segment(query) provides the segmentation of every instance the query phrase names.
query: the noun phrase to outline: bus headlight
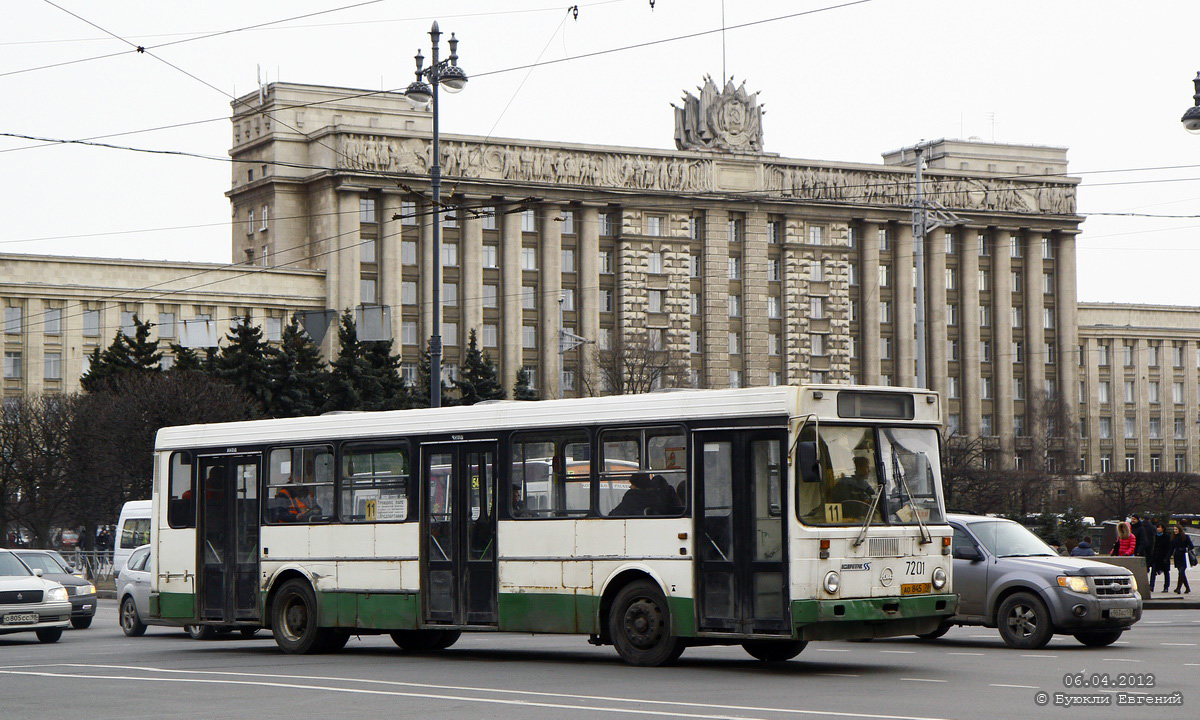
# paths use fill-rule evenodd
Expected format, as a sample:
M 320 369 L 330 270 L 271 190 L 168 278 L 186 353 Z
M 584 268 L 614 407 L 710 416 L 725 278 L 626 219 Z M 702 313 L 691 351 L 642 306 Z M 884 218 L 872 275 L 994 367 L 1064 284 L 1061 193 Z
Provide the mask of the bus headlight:
M 836 594 L 840 586 L 840 575 L 835 571 L 828 571 L 824 577 L 823 587 L 826 592 L 830 594 Z
M 945 587 L 948 581 L 948 576 L 944 569 L 940 567 L 936 567 L 932 574 L 932 584 L 933 588 L 939 590 Z

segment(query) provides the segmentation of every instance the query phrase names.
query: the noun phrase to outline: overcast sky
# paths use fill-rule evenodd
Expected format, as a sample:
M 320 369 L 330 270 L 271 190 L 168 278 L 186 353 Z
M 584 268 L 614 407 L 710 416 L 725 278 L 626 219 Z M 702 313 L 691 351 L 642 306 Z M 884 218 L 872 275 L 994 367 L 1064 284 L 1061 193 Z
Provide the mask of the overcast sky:
M 1200 135 L 1188 135 L 1178 119 L 1192 103 L 1192 81 L 1200 67 L 1200 1 L 1168 0 L 1140 3 L 1099 0 L 865 0 L 726 0 L 614 0 L 580 3 L 577 20 L 555 0 L 404 1 L 288 0 L 180 2 L 144 1 L 23 0 L 7 4 L 0 36 L 0 90 L 5 96 L 0 132 L 56 139 L 94 138 L 129 147 L 199 154 L 213 159 L 37 142 L 1 136 L 0 252 L 230 262 L 229 99 L 256 89 L 259 69 L 266 80 L 372 89 L 400 89 L 410 82 L 417 48 L 429 55 L 429 22 L 459 35 L 461 64 L 472 79 L 462 94 L 442 97 L 442 132 L 672 149 L 672 102 L 711 76 L 733 75 L 765 103 L 765 150 L 785 157 L 879 163 L 881 153 L 927 139 L 955 137 L 1068 147 L 1070 173 L 1083 178 L 1078 210 L 1088 216 L 1079 243 L 1079 298 L 1086 301 L 1200 305 Z M 339 8 L 348 9 L 213 37 L 202 36 Z M 515 68 L 641 44 L 630 49 L 526 69 Z

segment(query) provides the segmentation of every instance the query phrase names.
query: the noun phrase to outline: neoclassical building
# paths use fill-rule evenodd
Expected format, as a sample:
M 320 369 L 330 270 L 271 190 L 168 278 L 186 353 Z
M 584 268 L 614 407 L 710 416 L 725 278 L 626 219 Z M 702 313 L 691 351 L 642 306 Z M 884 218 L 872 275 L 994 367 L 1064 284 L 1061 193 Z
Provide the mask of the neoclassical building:
M 719 89 L 710 82 L 676 109 L 676 150 L 441 135 L 442 204 L 434 208 L 430 196 L 431 114 L 396 94 L 275 82 L 232 103 L 232 265 L 212 272 L 245 273 L 221 302 L 180 301 L 176 318 L 284 317 L 294 311 L 355 310 L 380 337 L 391 337 L 411 377 L 440 311 L 447 373 L 454 374 L 472 330 L 499 366 L 507 386 L 524 367 L 545 398 L 599 392 L 595 352 L 620 340 L 663 350 L 700 388 L 814 382 L 916 385 L 916 256 L 923 257 L 928 385 L 945 394 L 946 421 L 966 435 L 990 437 L 993 460 L 1001 467 L 1016 464 L 1027 399 L 1078 384 L 1075 242 L 1080 223 L 1064 148 L 944 140 L 924 144 L 922 189 L 930 220 L 939 219 L 918 250 L 912 217 L 916 180 L 914 147 L 885 153 L 880 165 L 792 159 L 769 153 L 755 97 L 732 85 Z M 115 328 L 122 312 L 164 312 L 154 292 L 120 295 L 102 281 L 87 290 Z M 5 380 L 7 393 L 39 389 L 33 359 L 43 335 L 27 328 L 5 335 L 7 375 L 9 351 L 22 353 L 23 375 Z M 75 302 L 53 282 L 17 293 L 6 277 L 0 285 L 3 302 L 31 317 L 50 304 Z M 191 264 L 138 263 L 164 275 L 184 276 Z M 441 257 L 434 258 L 432 223 L 441 222 Z M 433 298 L 433 270 L 441 265 L 442 297 Z M 312 331 L 333 314 L 306 312 Z M 0 261 L 37 263 L 51 259 L 4 256 Z M 59 384 L 69 390 L 80 369 L 76 367 Z M 70 259 L 83 274 L 95 260 Z M 322 343 L 332 352 L 333 332 Z

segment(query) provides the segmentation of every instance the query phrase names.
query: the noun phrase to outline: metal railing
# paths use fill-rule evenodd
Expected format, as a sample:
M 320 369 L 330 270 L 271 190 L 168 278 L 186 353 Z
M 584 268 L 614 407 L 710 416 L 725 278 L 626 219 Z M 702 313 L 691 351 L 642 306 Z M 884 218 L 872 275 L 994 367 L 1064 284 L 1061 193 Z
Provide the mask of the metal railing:
M 113 572 L 113 552 L 109 550 L 72 550 L 64 549 L 59 552 L 64 558 L 78 570 L 82 571 L 86 577 L 98 586 L 106 586 L 111 589 L 114 583 Z

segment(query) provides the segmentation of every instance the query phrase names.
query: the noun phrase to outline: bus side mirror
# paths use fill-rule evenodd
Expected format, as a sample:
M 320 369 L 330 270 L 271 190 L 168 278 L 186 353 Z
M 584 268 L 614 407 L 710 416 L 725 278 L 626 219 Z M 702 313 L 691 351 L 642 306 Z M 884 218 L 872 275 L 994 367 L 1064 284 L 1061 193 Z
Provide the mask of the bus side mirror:
M 816 441 L 797 442 L 796 456 L 800 480 L 805 483 L 818 482 L 821 478 L 819 459 Z

